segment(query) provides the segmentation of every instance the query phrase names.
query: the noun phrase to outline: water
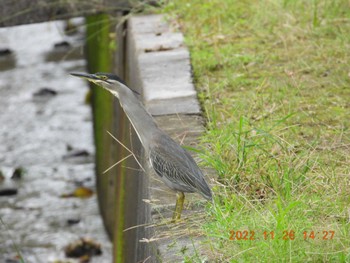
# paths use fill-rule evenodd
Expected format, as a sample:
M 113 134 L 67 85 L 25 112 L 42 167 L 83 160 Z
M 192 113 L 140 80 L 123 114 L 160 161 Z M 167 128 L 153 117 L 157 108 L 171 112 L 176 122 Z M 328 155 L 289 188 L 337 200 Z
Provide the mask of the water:
M 103 256 L 95 256 L 91 262 L 111 262 L 111 244 L 104 230 L 97 206 L 96 195 L 87 199 L 71 198 L 60 198 L 62 194 L 70 193 L 79 185 L 94 188 L 94 175 L 92 125 L 90 107 L 84 103 L 84 98 L 88 90 L 86 82 L 68 75 L 70 71 L 85 71 L 85 62 L 82 57 L 83 27 L 78 27 L 79 33 L 70 37 L 64 35 L 64 22 L 51 22 L 0 29 L 0 49 L 10 48 L 13 53 L 0 57 L 0 169 L 5 178 L 0 184 L 0 189 L 17 189 L 19 194 L 11 196 L 0 196 L 0 215 L 3 223 L 0 222 L 0 263 L 16 257 L 15 245 L 21 252 L 25 262 L 52 262 L 65 259 L 63 247 L 82 237 L 89 237 L 102 245 Z M 10 177 L 16 167 L 22 167 L 26 170 L 21 180 L 14 181 Z M 74 47 L 73 51 L 67 53 L 65 47 L 54 48 L 55 44 L 66 40 Z M 57 95 L 33 96 L 44 87 L 57 92 Z M 90 154 L 86 156 L 68 157 L 71 153 L 82 149 Z M 79 219 L 80 223 L 69 226 L 66 221 L 70 219 Z M 74 23 L 83 23 L 81 18 Z

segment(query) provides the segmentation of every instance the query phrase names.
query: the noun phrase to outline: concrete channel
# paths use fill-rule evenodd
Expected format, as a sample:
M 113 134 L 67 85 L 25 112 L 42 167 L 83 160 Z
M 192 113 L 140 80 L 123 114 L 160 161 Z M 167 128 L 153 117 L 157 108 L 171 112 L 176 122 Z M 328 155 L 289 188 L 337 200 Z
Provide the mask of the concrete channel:
M 77 260 L 65 258 L 64 249 L 69 243 L 77 241 L 82 237 L 88 237 L 102 245 L 102 256 L 93 257 L 91 262 L 112 262 L 112 246 L 105 232 L 96 201 L 97 197 L 95 193 L 89 198 L 62 198 L 61 196 L 72 192 L 80 185 L 95 191 L 94 156 L 91 110 L 89 105 L 84 102 L 88 87 L 86 83 L 69 76 L 70 71 L 84 71 L 86 62 L 83 57 L 84 31 L 84 20 L 73 20 L 77 25 L 77 33 L 68 37 L 64 31 L 65 23 L 60 21 L 4 28 L 0 28 L 0 49 L 8 51 L 0 57 L 0 170 L 3 176 L 0 185 L 0 192 L 16 193 L 18 194 L 0 196 L 0 262 L 19 262 L 17 255 L 20 250 L 25 263 L 70 262 L 78 262 Z M 20 178 L 11 178 L 17 168 L 24 168 Z

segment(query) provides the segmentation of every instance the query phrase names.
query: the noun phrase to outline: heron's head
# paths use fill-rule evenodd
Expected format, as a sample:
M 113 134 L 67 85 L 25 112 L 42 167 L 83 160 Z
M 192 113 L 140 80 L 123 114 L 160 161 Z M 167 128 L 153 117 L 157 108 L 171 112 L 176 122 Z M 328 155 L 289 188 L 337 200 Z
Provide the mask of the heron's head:
M 133 91 L 134 93 L 139 94 L 135 91 L 130 89 L 123 80 L 116 75 L 108 73 L 97 73 L 93 74 L 81 73 L 69 73 L 72 75 L 78 77 L 83 78 L 91 82 L 108 90 L 112 93 L 118 97 L 119 97 L 119 95 L 120 91 L 124 89 Z

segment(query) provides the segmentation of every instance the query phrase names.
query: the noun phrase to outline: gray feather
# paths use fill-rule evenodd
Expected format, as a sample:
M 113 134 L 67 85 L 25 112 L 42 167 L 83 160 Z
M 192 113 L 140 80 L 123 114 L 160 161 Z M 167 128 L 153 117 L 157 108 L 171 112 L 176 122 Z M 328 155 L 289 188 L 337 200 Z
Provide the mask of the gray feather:
M 170 188 L 176 191 L 187 192 L 197 192 L 210 201 L 212 198 L 211 190 L 205 180 L 203 174 L 190 154 L 168 136 L 163 134 L 157 137 L 150 149 L 150 158 L 152 166 L 156 172 Z

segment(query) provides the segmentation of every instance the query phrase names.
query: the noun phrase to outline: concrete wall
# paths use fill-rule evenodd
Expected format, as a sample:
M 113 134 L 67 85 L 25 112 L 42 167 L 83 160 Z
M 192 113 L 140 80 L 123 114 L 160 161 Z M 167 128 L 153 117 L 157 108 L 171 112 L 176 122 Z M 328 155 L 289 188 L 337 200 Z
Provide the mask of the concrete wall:
M 140 209 L 145 206 L 138 206 L 142 202 L 139 195 L 144 176 L 139 176 L 141 170 L 136 161 L 130 157 L 120 164 L 110 169 L 109 168 L 130 154 L 124 147 L 131 149 L 136 155 L 141 156 L 141 148 L 138 140 L 117 100 L 108 92 L 92 84 L 92 99 L 94 126 L 94 136 L 96 148 L 96 184 L 98 195 L 99 206 L 106 230 L 114 244 L 114 262 L 136 262 L 138 253 L 134 253 L 140 243 L 135 242 L 140 229 L 134 228 L 124 233 L 124 229 L 137 225 L 146 220 L 138 214 L 145 215 Z M 124 26 L 117 28 L 116 39 L 111 38 L 111 32 L 115 32 L 115 28 L 111 28 L 112 24 L 108 15 L 102 14 L 87 17 L 87 34 L 86 47 L 88 59 L 88 72 L 111 72 L 115 71 L 124 79 L 124 62 L 125 58 L 124 45 L 125 40 L 123 36 Z M 118 44 L 117 51 L 110 48 L 110 44 L 113 40 Z M 108 132 L 121 141 L 122 145 L 110 136 Z M 142 251 L 141 255 L 148 254 Z
M 162 15 L 149 15 L 145 16 L 134 16 L 129 19 L 127 29 L 127 52 L 126 75 L 130 86 L 137 89 L 142 95 L 144 104 L 148 110 L 155 118 L 160 128 L 166 131 L 170 136 L 183 145 L 196 148 L 198 138 L 200 134 L 204 130 L 200 107 L 192 80 L 189 51 L 184 44 L 183 35 L 175 30 L 167 23 Z M 203 238 L 194 237 L 191 233 L 196 233 L 198 222 L 198 212 L 203 209 L 203 205 L 183 210 L 183 217 L 190 219 L 178 224 L 170 223 L 176 199 L 175 194 L 160 181 L 148 164 L 148 160 L 144 157 L 146 173 L 142 175 L 144 183 L 141 199 L 147 199 L 145 212 L 149 218 L 144 223 L 151 221 L 154 225 L 159 225 L 148 229 L 145 233 L 140 232 L 137 239 L 145 242 L 155 254 L 151 254 L 150 262 L 177 262 L 187 256 L 195 254 L 205 254 L 199 241 Z M 191 200 L 191 204 L 205 204 L 200 197 L 194 194 L 187 194 L 186 199 Z M 186 231 L 189 227 L 192 231 Z
M 143 154 L 142 149 L 137 137 L 123 112 L 120 108 L 118 100 L 113 100 L 113 121 L 111 131 L 121 142 L 135 153 L 143 165 L 144 172 L 132 157 L 114 168 L 106 175 L 97 174 L 103 182 L 100 187 L 101 205 L 102 214 L 106 222 L 106 226 L 114 241 L 114 262 L 177 262 L 187 256 L 204 253 L 199 241 L 203 238 L 197 238 L 198 213 L 203 210 L 203 205 L 205 201 L 195 194 L 186 195 L 186 207 L 183 213 L 183 217 L 188 219 L 181 223 L 170 223 L 175 202 L 175 194 L 160 181 L 149 166 L 149 162 Z M 196 148 L 197 138 L 203 130 L 203 121 L 195 90 L 192 82 L 189 52 L 184 45 L 182 34 L 173 30 L 160 14 L 159 15 L 133 16 L 128 20 L 126 25 L 117 28 L 117 50 L 114 69 L 131 87 L 139 92 L 147 109 L 155 118 L 159 126 L 177 141 L 184 145 Z M 110 140 L 105 140 L 102 147 L 107 149 L 107 161 L 102 165 L 110 165 L 120 160 L 130 153 L 119 144 Z M 197 206 L 188 207 L 188 200 Z
M 111 231 L 114 224 L 115 188 L 110 182 L 114 177 L 113 170 L 103 175 L 105 169 L 114 163 L 115 159 L 111 153 L 113 146 L 113 139 L 107 134 L 107 130 L 112 132 L 112 123 L 117 115 L 113 114 L 114 109 L 113 104 L 113 96 L 104 90 L 99 88 L 95 85 L 90 84 L 91 90 L 91 100 L 94 129 L 95 159 L 96 185 L 98 192 L 98 198 L 101 214 L 109 236 L 113 235 Z M 113 53 L 109 50 L 108 43 L 108 36 L 111 31 L 109 15 L 101 14 L 99 15 L 91 15 L 86 18 L 86 52 L 88 72 L 106 71 L 108 72 L 112 70 L 112 61 Z M 99 51 L 98 56 L 95 50 Z

